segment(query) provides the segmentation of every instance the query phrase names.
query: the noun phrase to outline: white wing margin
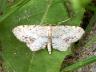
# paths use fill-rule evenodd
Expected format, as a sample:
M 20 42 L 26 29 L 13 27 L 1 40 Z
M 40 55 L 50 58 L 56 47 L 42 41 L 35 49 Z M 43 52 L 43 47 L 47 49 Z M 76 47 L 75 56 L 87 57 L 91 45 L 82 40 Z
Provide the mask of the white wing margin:
M 69 46 L 74 42 L 78 41 L 82 36 L 84 34 L 84 30 L 80 27 L 72 26 L 54 26 L 52 29 L 52 44 L 53 48 L 58 50 L 61 51 L 65 51 L 69 48 L 67 47 L 71 47 Z
M 23 42 L 25 42 L 28 47 L 33 51 L 37 51 L 41 49 L 44 49 L 48 40 L 48 32 L 47 28 L 48 30 L 47 26 L 44 26 L 44 27 L 37 25 L 39 26 L 31 25 L 22 25 L 15 27 L 12 31 L 17 38 L 18 39 Z

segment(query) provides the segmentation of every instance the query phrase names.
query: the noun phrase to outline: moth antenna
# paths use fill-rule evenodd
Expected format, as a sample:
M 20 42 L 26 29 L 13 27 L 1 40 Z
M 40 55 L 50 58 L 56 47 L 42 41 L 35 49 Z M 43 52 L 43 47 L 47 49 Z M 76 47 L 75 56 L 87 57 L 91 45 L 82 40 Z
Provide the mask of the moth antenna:
M 51 50 L 52 40 L 51 36 L 52 38 L 52 28 L 53 27 L 49 26 L 48 35 L 48 42 L 47 46 L 49 54 L 51 54 Z

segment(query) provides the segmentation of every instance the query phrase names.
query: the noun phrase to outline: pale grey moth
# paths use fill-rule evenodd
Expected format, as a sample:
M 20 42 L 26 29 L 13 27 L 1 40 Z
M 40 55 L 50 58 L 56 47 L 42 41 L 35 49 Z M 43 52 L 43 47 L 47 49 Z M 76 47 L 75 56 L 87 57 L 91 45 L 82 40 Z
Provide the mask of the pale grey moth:
M 47 46 L 49 54 L 51 54 L 51 49 L 52 51 L 51 47 L 54 49 L 61 51 L 66 51 L 71 44 L 77 41 L 81 38 L 84 33 L 84 31 L 81 27 L 75 26 L 48 26 L 32 25 L 22 25 L 15 27 L 12 31 L 13 33 L 17 38 L 18 39 L 23 42 L 26 43 L 27 47 L 28 47 L 32 50 L 30 51 L 38 51 L 38 50 L 46 48 L 46 46 Z

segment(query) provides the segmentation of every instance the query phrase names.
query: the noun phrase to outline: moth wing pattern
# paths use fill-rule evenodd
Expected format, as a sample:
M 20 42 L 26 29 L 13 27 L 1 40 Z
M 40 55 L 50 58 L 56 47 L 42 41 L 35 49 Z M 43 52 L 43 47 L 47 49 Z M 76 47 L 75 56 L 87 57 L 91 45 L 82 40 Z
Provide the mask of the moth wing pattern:
M 12 31 L 17 38 L 18 39 L 23 42 L 26 43 L 27 46 L 33 51 L 39 51 L 37 50 L 44 49 L 46 46 L 46 44 L 48 40 L 47 35 L 48 37 L 48 31 L 46 26 L 44 27 L 37 25 L 38 26 L 34 25 L 21 25 L 16 27 L 12 30 Z
M 52 44 L 53 48 L 58 50 L 61 51 L 65 51 L 69 48 L 67 47 L 71 47 L 69 46 L 74 42 L 78 41 L 82 36 L 84 34 L 84 30 L 80 27 L 72 26 L 56 26 L 52 28 Z

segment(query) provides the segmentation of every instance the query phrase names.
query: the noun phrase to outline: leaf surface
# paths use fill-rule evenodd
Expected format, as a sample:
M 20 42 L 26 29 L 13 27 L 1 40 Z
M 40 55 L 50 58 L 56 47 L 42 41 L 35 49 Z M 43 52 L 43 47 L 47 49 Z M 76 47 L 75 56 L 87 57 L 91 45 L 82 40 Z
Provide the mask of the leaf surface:
M 72 17 L 74 18 L 69 18 L 65 7 L 61 0 L 30 0 L 26 2 L 19 0 L 22 2 L 17 3 L 8 10 L 5 15 L 0 18 L 0 38 L 3 51 L 2 55 L 5 62 L 4 64 L 6 71 L 6 72 L 10 71 L 8 72 L 59 72 L 62 62 L 63 61 L 65 56 L 69 54 L 70 54 L 70 48 L 69 50 L 65 52 L 61 52 L 54 50 L 52 50 L 52 54 L 50 56 L 48 53 L 47 49 L 38 51 L 39 52 L 34 52 L 30 51 L 30 49 L 23 43 L 16 39 L 17 38 L 13 35 L 12 30 L 15 27 L 19 25 L 37 25 L 47 25 L 51 24 L 53 25 L 57 25 L 63 22 L 68 19 L 70 19 L 63 24 L 63 25 L 67 24 L 68 25 L 75 25 L 79 26 L 84 10 L 81 10 L 80 15 L 78 16 Z M 10 14 L 10 10 L 12 11 Z

